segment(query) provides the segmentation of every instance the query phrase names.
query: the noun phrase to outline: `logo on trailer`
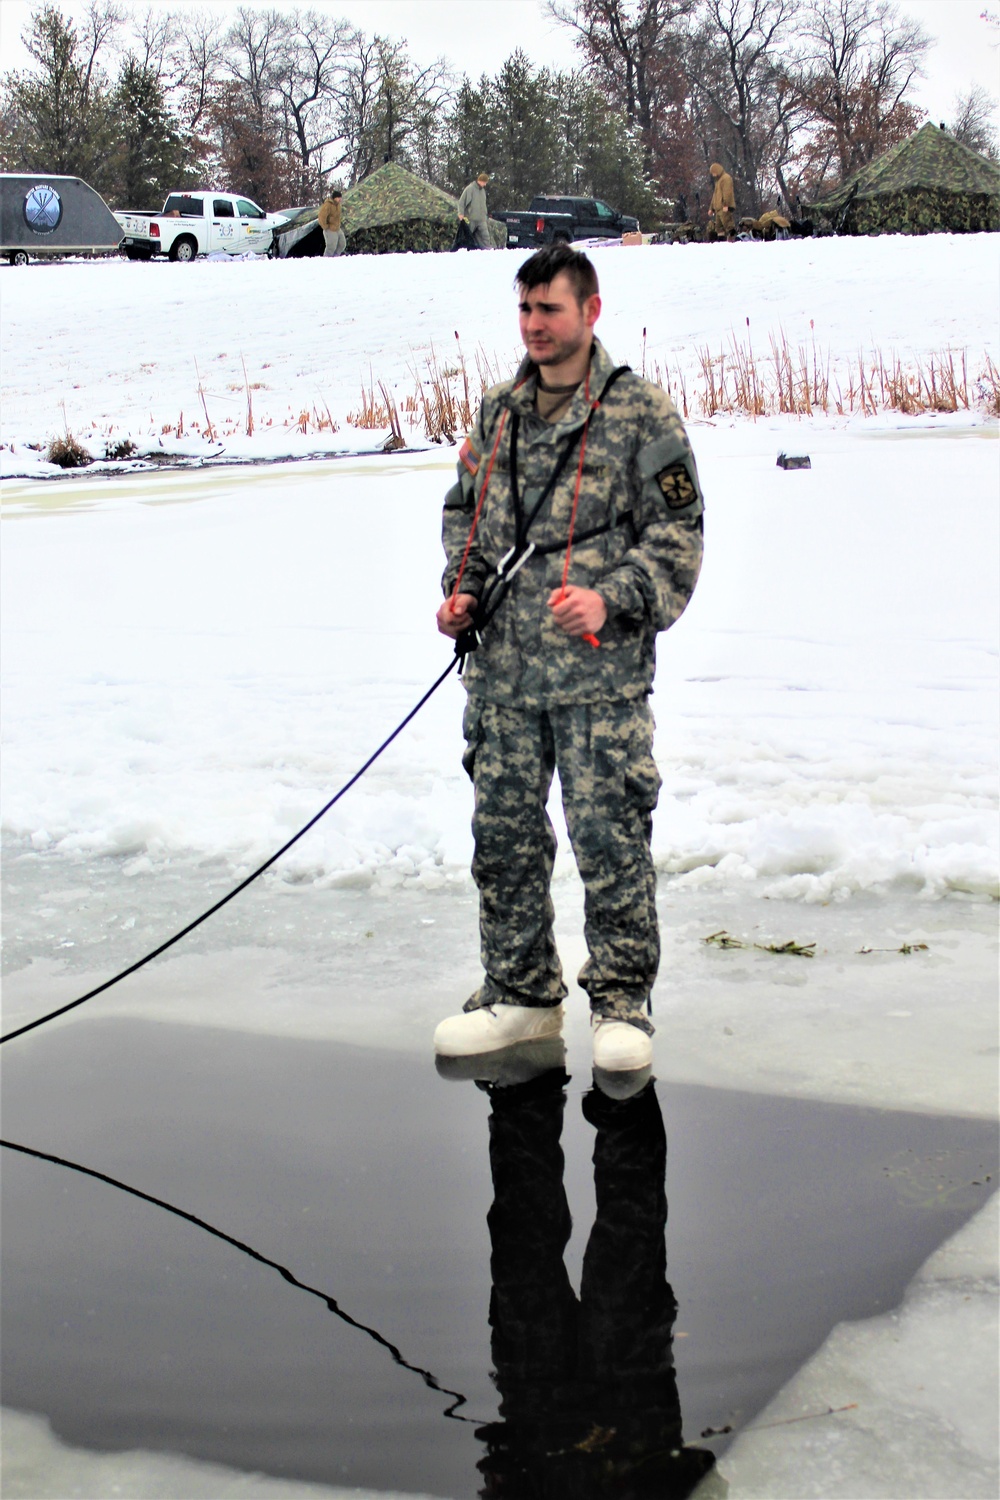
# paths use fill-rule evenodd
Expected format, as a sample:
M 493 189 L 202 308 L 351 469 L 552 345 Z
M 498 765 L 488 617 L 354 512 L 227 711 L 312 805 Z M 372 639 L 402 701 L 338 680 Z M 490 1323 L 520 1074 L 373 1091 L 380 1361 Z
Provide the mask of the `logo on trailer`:
M 34 186 L 25 196 L 23 211 L 25 222 L 32 231 L 39 234 L 47 234 L 53 232 L 58 226 L 61 220 L 63 211 L 60 195 L 55 189 L 47 185 Z

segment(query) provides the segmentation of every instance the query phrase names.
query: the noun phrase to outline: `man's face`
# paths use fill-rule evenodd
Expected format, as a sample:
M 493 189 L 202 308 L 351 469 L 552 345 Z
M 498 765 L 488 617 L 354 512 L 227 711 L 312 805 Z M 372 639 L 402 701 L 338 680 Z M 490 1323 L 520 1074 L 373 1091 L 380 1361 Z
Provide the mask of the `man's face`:
M 484 176 L 477 177 L 477 182 L 481 187 L 485 188 L 488 184 L 489 178 Z
M 530 289 L 519 288 L 519 319 L 521 336 L 530 357 L 538 366 L 562 364 L 592 342 L 593 328 L 601 309 L 601 299 L 596 294 L 586 299 L 581 307 L 577 300 L 572 281 L 566 272 L 559 272 L 548 285 L 540 285 Z

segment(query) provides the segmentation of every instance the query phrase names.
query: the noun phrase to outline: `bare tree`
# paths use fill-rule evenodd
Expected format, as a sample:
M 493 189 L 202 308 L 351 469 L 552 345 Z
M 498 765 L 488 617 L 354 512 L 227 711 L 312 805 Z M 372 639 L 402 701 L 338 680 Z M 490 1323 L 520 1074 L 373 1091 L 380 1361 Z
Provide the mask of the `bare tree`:
M 254 118 L 263 126 L 273 114 L 276 92 L 277 73 L 282 61 L 289 22 L 286 15 L 273 8 L 268 10 L 241 6 L 226 38 L 228 53 L 228 70 L 241 88 Z
M 803 45 L 801 91 L 818 131 L 817 145 L 823 148 L 844 179 L 914 128 L 916 117 L 905 96 L 921 73 L 921 63 L 931 42 L 916 20 L 902 15 L 890 0 L 816 0 L 800 17 L 799 30 Z
M 199 130 L 209 105 L 212 87 L 223 68 L 226 51 L 223 18 L 217 13 L 201 9 L 184 13 L 179 27 L 180 37 L 178 51 L 176 84 L 180 99 L 179 109 L 184 122 L 190 131 Z
M 184 19 L 172 11 L 149 5 L 144 10 L 130 15 L 130 52 L 139 67 L 166 89 L 175 84 Z
M 997 140 L 997 130 L 994 120 L 999 101 L 982 85 L 973 85 L 963 94 L 956 95 L 953 107 L 954 113 L 950 129 L 955 138 L 972 149 L 995 161 L 1000 159 Z
M 355 38 L 353 59 L 347 75 L 341 118 L 341 128 L 345 146 L 344 159 L 352 162 L 351 181 L 360 181 L 385 160 L 400 160 L 426 170 L 437 159 L 436 136 L 443 125 L 445 108 L 453 96 L 453 83 L 446 64 L 441 59 L 423 68 L 411 61 L 405 40 L 394 41 L 377 35 L 370 39 L 359 33 Z
M 90 0 L 84 13 L 76 33 L 81 53 L 81 72 L 82 76 L 81 97 L 85 108 L 88 103 L 92 86 L 98 73 L 100 55 L 108 49 L 116 32 L 125 22 L 126 12 L 112 0 Z
M 575 32 L 578 46 L 584 56 L 586 69 L 624 109 L 629 126 L 642 131 L 645 170 L 652 171 L 657 128 L 666 111 L 677 104 L 677 56 L 690 17 L 694 14 L 701 0 L 577 0 L 571 5 L 548 0 L 548 13 Z
M 273 69 L 273 85 L 280 103 L 285 148 L 300 164 L 303 192 L 326 170 L 324 154 L 331 146 L 342 143 L 341 108 L 348 84 L 349 52 L 356 40 L 356 32 L 346 21 L 326 18 L 311 10 L 290 12 Z M 334 165 L 341 165 L 344 159 L 342 151 Z
M 787 152 L 796 120 L 789 104 L 787 76 L 782 49 L 789 38 L 796 11 L 795 0 L 705 0 L 702 24 L 687 57 L 695 111 L 706 157 L 717 156 L 731 172 L 740 191 L 743 210 L 758 214 L 778 183 L 775 170 L 776 158 Z

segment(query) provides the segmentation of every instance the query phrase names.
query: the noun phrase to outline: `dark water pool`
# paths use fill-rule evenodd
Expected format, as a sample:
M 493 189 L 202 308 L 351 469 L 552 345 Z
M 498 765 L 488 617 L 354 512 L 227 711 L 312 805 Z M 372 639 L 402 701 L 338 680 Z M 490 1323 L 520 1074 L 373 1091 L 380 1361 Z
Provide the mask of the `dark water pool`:
M 100 1172 L 203 1221 L 201 1225 L 68 1166 L 4 1149 L 3 1402 L 48 1417 L 62 1440 L 93 1449 L 166 1451 L 292 1479 L 460 1497 L 685 1496 L 733 1431 L 743 1428 L 837 1323 L 892 1308 L 920 1264 L 984 1202 L 997 1180 L 997 1132 L 982 1122 L 654 1083 L 628 1101 L 607 1097 L 581 1068 L 570 1079 L 557 1064 L 527 1082 L 490 1088 L 439 1077 L 431 1057 L 96 1017 L 10 1045 L 4 1054 L 4 1138 Z

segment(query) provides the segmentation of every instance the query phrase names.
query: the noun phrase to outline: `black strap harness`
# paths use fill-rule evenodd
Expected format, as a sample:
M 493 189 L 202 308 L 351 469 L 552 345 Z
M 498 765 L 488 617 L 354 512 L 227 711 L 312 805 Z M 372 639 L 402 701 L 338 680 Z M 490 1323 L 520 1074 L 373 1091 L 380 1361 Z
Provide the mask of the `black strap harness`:
M 539 544 L 528 540 L 529 531 L 550 497 L 582 438 L 583 427 L 571 436 L 559 456 L 539 497 L 529 512 L 525 514 L 520 488 L 517 464 L 517 455 L 520 415 L 515 411 L 512 416 L 509 440 L 510 458 L 509 474 L 515 526 L 515 539 L 512 546 L 497 563 L 495 571 L 488 577 L 473 614 L 473 624 L 456 639 L 455 653 L 461 660 L 460 673 L 466 656 L 477 649 L 482 633 L 505 601 L 514 576 L 532 555 L 544 556 L 567 549 L 568 539 Z M 630 516 L 625 515 L 575 534 L 574 542 L 584 542 L 627 522 Z M 622 365 L 613 370 L 591 408 L 595 412 L 619 378 L 630 371 L 630 366 Z

